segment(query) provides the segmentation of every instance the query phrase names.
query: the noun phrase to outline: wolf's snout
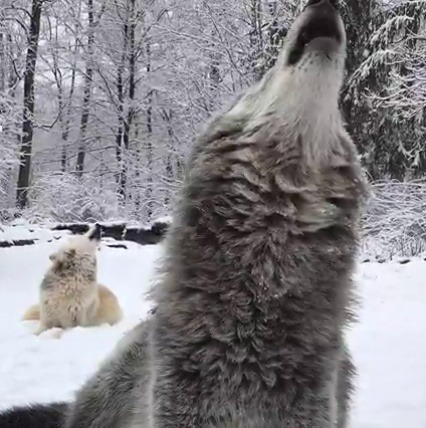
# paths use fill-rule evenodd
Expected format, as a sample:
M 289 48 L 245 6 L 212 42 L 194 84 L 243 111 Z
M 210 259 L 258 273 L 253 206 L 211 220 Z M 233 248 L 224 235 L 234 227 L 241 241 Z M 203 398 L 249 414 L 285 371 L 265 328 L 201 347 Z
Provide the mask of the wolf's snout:
M 302 27 L 299 36 L 299 43 L 307 44 L 314 39 L 320 37 L 325 37 L 333 39 L 341 43 L 342 38 L 342 31 L 339 26 L 339 22 L 340 18 L 336 8 L 338 3 L 336 0 L 311 0 L 306 7 L 306 12 L 307 16 L 306 21 Z
M 305 53 L 319 52 L 324 59 L 332 59 L 344 47 L 345 35 L 342 21 L 338 10 L 339 0 L 310 0 L 307 4 L 299 19 L 289 43 L 290 48 L 287 60 L 287 65 L 294 65 L 298 63 Z

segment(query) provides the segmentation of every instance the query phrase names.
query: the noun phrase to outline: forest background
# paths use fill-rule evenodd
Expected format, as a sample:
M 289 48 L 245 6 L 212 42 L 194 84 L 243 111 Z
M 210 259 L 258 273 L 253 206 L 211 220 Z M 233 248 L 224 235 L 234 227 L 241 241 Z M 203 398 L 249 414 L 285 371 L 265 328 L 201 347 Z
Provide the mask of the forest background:
M 207 120 L 273 65 L 292 22 L 305 3 L 298 0 L 2 0 L 0 7 L 0 223 L 10 222 L 18 217 L 34 222 L 104 221 L 121 219 L 146 223 L 169 212 L 176 192 L 179 188 L 187 156 L 193 142 Z M 365 244 L 388 254 L 417 254 L 425 250 L 426 175 L 426 31 L 425 26 L 426 0 L 343 0 L 341 6 L 348 37 L 347 73 L 341 103 L 348 130 L 355 140 L 374 190 L 372 199 L 364 220 Z

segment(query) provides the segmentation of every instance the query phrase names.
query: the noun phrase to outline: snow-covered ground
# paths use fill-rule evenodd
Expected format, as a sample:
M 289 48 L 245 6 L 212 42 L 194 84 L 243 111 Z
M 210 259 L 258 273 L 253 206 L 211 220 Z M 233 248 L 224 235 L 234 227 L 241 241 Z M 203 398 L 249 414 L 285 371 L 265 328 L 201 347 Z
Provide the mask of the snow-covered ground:
M 108 285 L 118 296 L 125 311 L 125 319 L 115 327 L 79 328 L 67 332 L 58 340 L 48 335 L 37 337 L 31 333 L 34 324 L 19 322 L 25 308 L 37 300 L 39 283 L 49 263 L 48 256 L 61 243 L 60 234 L 39 230 L 28 234 L 25 228 L 9 229 L 0 232 L 0 239 L 26 239 L 35 233 L 39 240 L 37 245 L 0 249 L 0 409 L 19 404 L 72 399 L 73 393 L 96 369 L 101 360 L 110 352 L 120 337 L 148 313 L 150 306 L 144 294 L 155 279 L 155 268 L 162 251 L 161 246 L 140 246 L 127 242 L 128 250 L 103 247 L 98 254 L 100 282 Z M 404 265 L 396 263 L 368 263 L 360 265 L 356 280 L 361 298 L 360 321 L 348 335 L 359 371 L 352 428 L 426 428 L 426 262 L 419 259 Z

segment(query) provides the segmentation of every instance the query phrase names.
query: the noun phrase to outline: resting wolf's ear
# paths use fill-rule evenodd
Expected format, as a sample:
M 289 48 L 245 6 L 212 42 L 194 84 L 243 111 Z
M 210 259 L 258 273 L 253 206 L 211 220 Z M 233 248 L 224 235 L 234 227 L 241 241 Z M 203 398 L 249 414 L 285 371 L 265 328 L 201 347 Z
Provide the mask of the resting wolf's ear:
M 102 227 L 100 224 L 96 223 L 94 227 L 91 231 L 89 231 L 87 235 L 89 240 L 98 241 L 102 240 L 101 239 L 102 233 Z
M 53 253 L 49 255 L 49 259 L 52 261 L 55 261 L 56 257 L 56 253 Z

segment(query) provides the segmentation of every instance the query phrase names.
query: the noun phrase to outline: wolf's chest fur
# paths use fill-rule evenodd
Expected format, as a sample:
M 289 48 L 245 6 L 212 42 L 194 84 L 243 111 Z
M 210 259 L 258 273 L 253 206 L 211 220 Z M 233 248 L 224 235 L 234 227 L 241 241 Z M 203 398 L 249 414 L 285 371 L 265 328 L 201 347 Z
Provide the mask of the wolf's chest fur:
M 251 402 L 263 406 L 289 406 L 301 391 L 314 391 L 323 381 L 324 373 L 331 374 L 342 352 L 342 327 L 348 319 L 351 296 L 350 289 L 353 259 L 357 246 L 355 223 L 365 188 L 351 151 L 336 153 L 330 164 L 314 168 L 304 164 L 299 148 L 284 150 L 272 141 L 263 146 L 258 136 L 238 137 L 238 142 L 226 139 L 216 140 L 202 148 L 193 161 L 180 210 L 180 223 L 173 229 L 169 243 L 171 247 L 165 291 L 159 303 L 154 338 L 161 362 L 173 379 L 195 389 L 205 401 L 226 409 L 239 408 L 247 414 Z

